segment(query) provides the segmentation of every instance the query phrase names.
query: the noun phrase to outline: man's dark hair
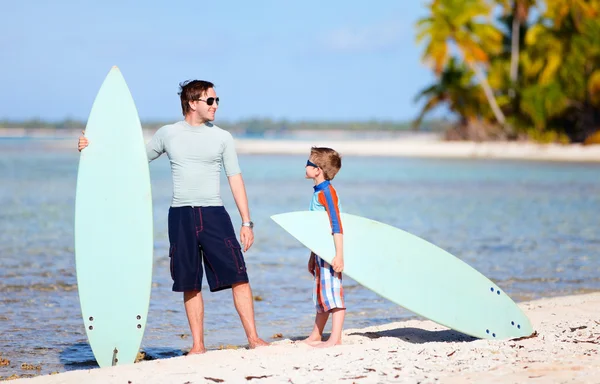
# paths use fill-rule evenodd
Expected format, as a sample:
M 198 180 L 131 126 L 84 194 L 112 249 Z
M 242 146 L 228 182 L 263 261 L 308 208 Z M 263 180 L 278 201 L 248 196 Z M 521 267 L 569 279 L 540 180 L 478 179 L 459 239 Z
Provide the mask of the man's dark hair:
M 188 80 L 179 84 L 180 89 L 178 93 L 180 96 L 182 111 L 183 116 L 186 116 L 190 111 L 190 107 L 189 102 L 192 101 L 197 100 L 203 96 L 210 88 L 214 88 L 214 84 L 211 82 L 200 80 Z

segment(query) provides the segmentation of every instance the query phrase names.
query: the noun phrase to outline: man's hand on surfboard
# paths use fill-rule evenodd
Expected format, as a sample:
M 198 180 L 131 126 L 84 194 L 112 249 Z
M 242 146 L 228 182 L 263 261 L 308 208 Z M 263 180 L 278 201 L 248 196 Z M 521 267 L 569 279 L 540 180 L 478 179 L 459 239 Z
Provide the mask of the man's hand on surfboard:
M 85 131 L 82 131 L 82 136 L 79 137 L 78 146 L 78 151 L 80 151 L 80 152 L 89 145 L 89 141 L 88 140 L 84 135 L 85 135 Z

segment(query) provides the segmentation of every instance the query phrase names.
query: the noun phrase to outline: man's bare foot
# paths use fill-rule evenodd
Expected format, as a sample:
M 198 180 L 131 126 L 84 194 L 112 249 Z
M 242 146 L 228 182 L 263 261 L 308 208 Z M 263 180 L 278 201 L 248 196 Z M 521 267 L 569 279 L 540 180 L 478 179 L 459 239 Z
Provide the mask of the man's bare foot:
M 193 355 L 202 354 L 206 353 L 206 349 L 203 347 L 195 347 L 193 346 L 191 350 L 188 352 L 187 356 Z
M 268 346 L 271 344 L 259 338 L 256 339 L 250 340 L 249 341 L 249 348 L 252 349 L 259 347 Z

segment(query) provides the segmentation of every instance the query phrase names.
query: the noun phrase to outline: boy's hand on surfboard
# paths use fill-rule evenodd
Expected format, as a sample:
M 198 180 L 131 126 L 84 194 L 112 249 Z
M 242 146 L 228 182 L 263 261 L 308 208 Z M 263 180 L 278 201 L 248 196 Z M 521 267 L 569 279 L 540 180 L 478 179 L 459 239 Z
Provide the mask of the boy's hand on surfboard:
M 85 135 L 85 131 L 82 131 L 82 136 L 79 137 L 78 146 L 78 151 L 80 151 L 80 152 L 89 145 L 89 141 L 88 140 L 84 135 Z
M 246 252 L 252 245 L 254 241 L 254 236 L 253 231 L 250 227 L 242 226 L 241 230 L 240 231 L 240 242 L 242 243 L 243 247 L 243 251 Z
M 335 272 L 341 273 L 343 271 L 344 267 L 344 262 L 343 257 L 336 256 L 332 261 L 332 263 L 331 264 Z
M 308 270 L 311 275 L 315 276 L 315 271 L 314 273 L 315 267 L 315 254 L 312 252 L 310 253 L 308 264 Z

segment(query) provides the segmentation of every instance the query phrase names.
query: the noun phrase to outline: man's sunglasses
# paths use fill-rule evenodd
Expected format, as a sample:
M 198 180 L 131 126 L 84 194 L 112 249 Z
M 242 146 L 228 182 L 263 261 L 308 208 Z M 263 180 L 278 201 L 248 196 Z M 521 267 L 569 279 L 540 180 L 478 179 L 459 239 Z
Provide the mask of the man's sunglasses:
M 310 166 L 315 168 L 319 168 L 319 166 L 309 160 L 307 160 L 306 166 Z
M 197 99 L 197 101 L 201 101 L 206 102 L 207 105 L 210 106 L 212 106 L 215 101 L 218 106 L 219 104 L 219 97 L 213 98 L 215 97 L 210 97 L 205 100 L 203 99 Z

